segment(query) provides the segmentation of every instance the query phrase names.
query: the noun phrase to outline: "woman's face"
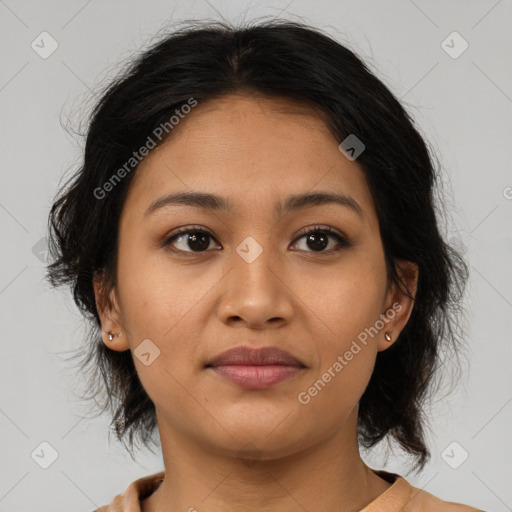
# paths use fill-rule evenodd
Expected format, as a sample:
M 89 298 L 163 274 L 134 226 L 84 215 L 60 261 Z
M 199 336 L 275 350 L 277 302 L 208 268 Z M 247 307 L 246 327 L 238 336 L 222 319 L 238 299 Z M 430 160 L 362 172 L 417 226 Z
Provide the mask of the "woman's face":
M 358 162 L 348 160 L 321 119 L 310 109 L 284 100 L 232 95 L 200 104 L 175 127 L 168 141 L 150 153 L 138 167 L 121 215 L 117 290 L 111 294 L 114 310 L 102 312 L 103 329 L 122 333 L 107 344 L 114 350 L 131 350 L 140 380 L 156 407 L 160 430 L 178 435 L 221 453 L 234 454 L 251 445 L 263 460 L 283 456 L 306 448 L 334 434 L 348 419 L 357 417 L 357 404 L 371 377 L 377 352 L 391 345 L 383 336 L 390 330 L 394 341 L 410 315 L 410 302 L 387 284 L 384 254 L 373 200 Z M 278 347 L 302 362 L 303 368 L 285 368 L 289 378 L 258 388 L 250 378 L 242 385 L 224 376 L 230 368 L 205 366 L 223 351 L 239 346 Z M 154 202 L 177 192 L 211 194 L 226 202 L 230 209 L 212 208 L 211 200 L 203 205 L 165 202 L 148 212 Z M 319 192 L 347 196 L 346 202 L 296 202 L 296 208 L 284 208 L 290 197 Z M 165 244 L 178 228 L 190 231 Z M 247 368 L 232 369 L 245 376 Z M 336 234 L 347 240 L 348 246 L 338 240 Z M 309 237 L 317 225 L 321 232 Z M 278 374 L 273 365 L 268 374 Z M 350 200 L 359 207 L 346 206 Z M 254 377 L 262 372 L 252 369 Z

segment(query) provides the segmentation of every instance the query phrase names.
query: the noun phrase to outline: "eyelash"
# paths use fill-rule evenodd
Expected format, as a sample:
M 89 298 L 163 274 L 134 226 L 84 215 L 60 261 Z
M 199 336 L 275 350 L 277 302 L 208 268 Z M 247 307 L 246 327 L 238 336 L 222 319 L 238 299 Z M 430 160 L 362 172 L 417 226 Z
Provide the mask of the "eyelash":
M 339 247 L 328 251 L 304 251 L 315 254 L 324 254 L 328 255 L 334 252 L 338 252 L 343 249 L 351 246 L 351 244 L 346 237 L 338 233 L 331 226 L 325 226 L 315 225 L 312 229 L 299 232 L 293 243 L 297 243 L 302 238 L 310 234 L 325 233 L 329 236 L 337 240 Z M 200 254 L 211 251 L 209 249 L 202 251 L 184 251 L 180 249 L 174 249 L 170 248 L 173 241 L 183 234 L 202 233 L 207 235 L 216 241 L 215 237 L 207 230 L 199 226 L 186 226 L 175 231 L 166 237 L 162 245 L 166 248 L 173 252 L 185 254 L 189 255 Z

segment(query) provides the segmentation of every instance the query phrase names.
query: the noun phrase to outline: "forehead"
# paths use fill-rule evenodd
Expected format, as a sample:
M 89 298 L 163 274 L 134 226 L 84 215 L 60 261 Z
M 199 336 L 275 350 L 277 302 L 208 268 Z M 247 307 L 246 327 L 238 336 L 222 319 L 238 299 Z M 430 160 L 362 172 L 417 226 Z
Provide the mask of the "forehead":
M 229 198 L 236 208 L 243 210 L 248 203 L 274 211 L 276 198 L 280 200 L 290 195 L 318 190 L 349 194 L 362 206 L 365 217 L 372 213 L 373 201 L 362 169 L 356 161 L 349 161 L 338 148 L 338 142 L 325 123 L 325 115 L 318 109 L 287 99 L 234 94 L 199 104 L 176 125 L 167 140 L 151 152 L 138 166 L 125 206 L 141 215 L 155 199 L 166 193 L 185 190 L 207 192 Z

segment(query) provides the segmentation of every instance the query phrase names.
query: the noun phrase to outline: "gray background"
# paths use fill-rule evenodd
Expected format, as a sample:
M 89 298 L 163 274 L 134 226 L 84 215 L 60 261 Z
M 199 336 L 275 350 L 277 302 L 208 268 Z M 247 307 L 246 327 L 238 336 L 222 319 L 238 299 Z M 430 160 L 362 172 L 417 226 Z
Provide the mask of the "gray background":
M 512 204 L 511 139 L 512 132 L 511 1 L 368 1 L 302 0 L 238 2 L 225 0 L 197 1 L 32 1 L 0 0 L 0 34 L 1 182 L 0 195 L 1 255 L 0 278 L 1 393 L 0 408 L 0 511 L 88 511 L 105 504 L 137 478 L 163 469 L 160 455 L 140 454 L 134 463 L 119 443 L 107 441 L 108 417 L 82 421 L 85 409 L 74 395 L 83 381 L 58 355 L 79 346 L 86 329 L 67 289 L 50 290 L 43 279 L 45 262 L 44 241 L 48 210 L 62 176 L 80 162 L 80 146 L 62 129 L 59 119 L 87 113 L 83 102 L 95 99 L 92 90 L 115 71 L 115 64 L 148 43 L 167 22 L 193 18 L 247 20 L 266 15 L 309 22 L 348 45 L 364 58 L 396 95 L 402 99 L 441 158 L 453 204 L 446 236 L 466 254 L 471 273 L 466 304 L 468 312 L 467 360 L 460 383 L 450 395 L 446 385 L 428 415 L 432 419 L 429 434 L 432 461 L 420 476 L 405 474 L 401 452 L 392 453 L 385 468 L 382 448 L 363 456 L 370 465 L 405 475 L 411 483 L 443 498 L 497 512 L 512 510 L 512 443 L 510 434 L 512 421 L 511 345 L 512 319 Z M 51 48 L 48 36 L 38 36 L 45 30 L 58 42 L 58 49 L 44 60 L 31 46 L 33 41 L 46 51 Z M 46 470 L 40 466 L 51 457 L 51 449 L 41 442 L 48 442 L 58 456 Z M 470 46 L 459 56 L 463 41 L 451 33 L 456 31 Z

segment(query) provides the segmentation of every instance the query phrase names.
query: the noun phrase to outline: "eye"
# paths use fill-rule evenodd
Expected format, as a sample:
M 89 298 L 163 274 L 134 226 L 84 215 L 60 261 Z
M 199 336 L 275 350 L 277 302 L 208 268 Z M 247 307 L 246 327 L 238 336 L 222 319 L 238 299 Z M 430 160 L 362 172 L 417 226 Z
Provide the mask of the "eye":
M 194 227 L 186 226 L 175 231 L 162 243 L 165 247 L 173 245 L 177 242 L 182 244 L 181 248 L 176 249 L 170 249 L 176 252 L 187 252 L 191 253 L 198 252 L 205 252 L 210 245 L 210 240 L 215 238 L 207 231 L 198 227 L 192 226 Z M 187 250 L 186 247 L 187 247 L 193 250 Z
M 313 247 L 313 251 L 305 251 L 308 252 L 322 252 L 329 253 L 338 251 L 351 245 L 347 238 L 342 235 L 329 226 L 322 227 L 317 225 L 313 229 L 303 228 L 308 231 L 302 230 L 303 234 L 295 240 L 295 243 L 302 238 L 306 238 L 306 244 L 309 244 L 309 247 Z M 338 241 L 338 247 L 327 251 L 324 250 L 329 243 L 329 239 Z
M 192 253 L 207 252 L 210 245 L 211 239 L 215 240 L 212 234 L 199 226 L 186 226 L 175 231 L 168 236 L 164 241 L 162 245 L 165 247 L 171 246 L 176 247 L 176 244 L 181 243 L 181 246 L 176 249 L 169 249 L 175 252 Z M 301 230 L 302 234 L 295 240 L 293 245 L 296 245 L 298 240 L 306 237 L 306 242 L 313 250 L 308 252 L 320 252 L 329 253 L 338 251 L 351 246 L 350 242 L 342 235 L 329 226 L 317 226 L 312 229 L 305 228 Z M 337 242 L 337 247 L 324 250 L 333 239 Z

